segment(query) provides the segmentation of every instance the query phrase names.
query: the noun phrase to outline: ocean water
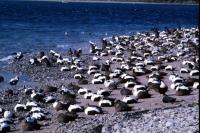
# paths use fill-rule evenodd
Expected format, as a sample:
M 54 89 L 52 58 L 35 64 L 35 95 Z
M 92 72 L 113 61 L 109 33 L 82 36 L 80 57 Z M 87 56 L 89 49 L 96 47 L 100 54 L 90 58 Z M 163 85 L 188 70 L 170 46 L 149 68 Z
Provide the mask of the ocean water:
M 48 2 L 28 2 L 4 1 L 0 0 L 0 61 L 4 61 L 10 58 L 10 54 L 19 51 L 25 52 L 44 51 L 52 49 L 65 50 L 70 47 L 75 48 L 81 47 L 84 48 L 88 47 L 88 41 L 93 41 L 98 43 L 102 37 L 112 36 L 113 35 L 132 34 L 136 32 L 147 31 L 155 27 L 162 29 L 165 27 L 171 28 L 180 26 L 183 27 L 195 27 L 198 25 L 199 21 L 198 5 L 178 5 L 146 4 L 128 4 L 94 3 L 70 3 Z

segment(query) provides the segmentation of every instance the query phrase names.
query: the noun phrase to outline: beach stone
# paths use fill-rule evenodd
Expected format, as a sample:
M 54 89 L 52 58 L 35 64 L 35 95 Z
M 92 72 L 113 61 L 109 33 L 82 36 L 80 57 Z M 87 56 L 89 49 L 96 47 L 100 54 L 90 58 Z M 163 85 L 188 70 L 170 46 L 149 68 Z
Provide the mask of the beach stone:
M 102 133 L 113 133 L 111 131 L 111 127 L 107 125 L 104 125 L 102 128 Z
M 89 83 L 88 80 L 84 79 L 80 79 L 78 82 L 78 84 L 83 85 L 85 85 Z
M 5 96 L 10 96 L 8 97 L 13 96 L 14 93 L 13 90 L 9 89 L 7 90 L 5 90 L 4 95 Z
M 0 83 L 4 81 L 4 77 L 0 75 Z
M 73 121 L 79 116 L 77 114 L 68 112 L 64 112 L 66 113 L 61 113 L 57 115 L 57 119 L 59 123 L 66 123 L 72 121 Z
M 46 85 L 44 88 L 44 92 L 55 92 L 59 89 L 57 87 Z
M 41 126 L 41 125 L 38 124 L 37 121 L 29 122 L 28 123 L 25 119 L 23 122 L 22 120 L 21 127 L 22 131 L 28 131 L 39 130 Z
M 93 132 L 98 133 L 102 133 L 102 129 L 103 125 L 99 125 L 92 129 Z
M 166 127 L 170 127 L 174 125 L 174 122 L 170 120 L 171 121 L 167 121 L 166 123 Z

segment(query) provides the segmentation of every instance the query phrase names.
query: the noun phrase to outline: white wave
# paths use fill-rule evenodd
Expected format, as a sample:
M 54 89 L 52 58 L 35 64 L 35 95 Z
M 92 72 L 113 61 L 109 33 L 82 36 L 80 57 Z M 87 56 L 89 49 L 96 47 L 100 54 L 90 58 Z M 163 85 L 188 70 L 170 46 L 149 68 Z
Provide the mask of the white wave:
M 14 56 L 9 55 L 9 56 L 1 58 L 0 61 L 0 62 L 4 62 L 10 60 L 14 58 Z
M 70 46 L 68 45 L 57 45 L 57 48 L 68 48 Z

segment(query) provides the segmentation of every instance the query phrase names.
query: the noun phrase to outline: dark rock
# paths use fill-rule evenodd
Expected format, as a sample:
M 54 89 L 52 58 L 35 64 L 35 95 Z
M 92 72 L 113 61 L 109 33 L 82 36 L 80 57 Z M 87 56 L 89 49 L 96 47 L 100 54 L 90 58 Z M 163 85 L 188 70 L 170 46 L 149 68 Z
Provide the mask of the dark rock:
M 76 95 L 65 94 L 61 96 L 61 100 L 64 102 L 71 103 L 71 104 L 75 104 L 76 103 L 75 96 Z
M 189 95 L 191 91 L 189 90 L 187 90 L 183 89 L 185 90 L 180 90 L 176 91 L 176 95 L 181 96 Z
M 14 93 L 13 90 L 9 89 L 7 90 L 5 90 L 4 95 L 5 96 L 9 96 L 7 97 L 13 96 Z
M 142 91 L 138 93 L 137 98 L 140 99 L 150 98 L 152 96 L 147 92 L 149 91 Z
M 153 90 L 161 94 L 165 94 L 168 90 L 168 88 L 167 87 L 163 88 L 160 88 L 160 85 L 156 84 L 149 83 L 148 87 L 149 85 L 148 90 Z
M 57 87 L 46 85 L 44 89 L 44 92 L 55 92 L 59 89 Z
M 120 94 L 123 95 L 127 96 L 128 95 L 132 95 L 132 91 L 128 89 L 124 88 L 123 87 L 120 91 Z
M 78 82 L 78 84 L 83 85 L 84 85 L 88 84 L 88 80 L 84 79 L 80 79 Z
M 67 113 L 62 113 L 58 114 L 57 119 L 59 123 L 66 123 L 70 121 L 75 121 L 75 119 L 79 116 L 75 113 L 65 112 Z
M 101 71 L 109 71 L 110 67 L 110 65 L 106 64 L 102 64 L 101 67 Z
M 38 124 L 36 120 L 30 121 L 24 120 L 23 122 L 22 120 L 21 127 L 22 131 L 30 131 L 39 130 L 41 126 L 42 125 Z
M 166 95 L 164 95 L 162 99 L 163 102 L 166 103 L 174 103 L 176 100 L 176 98 L 170 97 Z
M 4 77 L 0 75 L 0 83 L 4 81 Z
M 128 103 L 127 105 L 126 103 L 119 100 L 118 100 L 114 103 L 115 109 L 118 113 L 119 112 L 127 111 L 131 111 L 132 109 L 129 105 L 128 107 Z

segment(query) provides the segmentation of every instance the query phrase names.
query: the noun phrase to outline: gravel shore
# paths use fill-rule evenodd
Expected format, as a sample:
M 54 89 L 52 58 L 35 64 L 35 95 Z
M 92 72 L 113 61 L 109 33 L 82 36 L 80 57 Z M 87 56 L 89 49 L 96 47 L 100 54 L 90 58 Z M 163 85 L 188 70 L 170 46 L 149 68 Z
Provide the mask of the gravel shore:
M 14 111 L 14 107 L 19 103 L 25 106 L 27 102 L 32 101 L 36 103 L 37 108 L 36 113 L 41 113 L 45 116 L 42 120 L 35 116 L 38 122 L 41 126 L 40 130 L 29 131 L 31 132 L 74 133 L 143 133 L 151 132 L 154 133 L 195 133 L 199 132 L 198 123 L 199 125 L 199 86 L 193 87 L 199 78 L 197 74 L 190 73 L 192 70 L 198 73 L 199 63 L 197 53 L 193 47 L 189 47 L 185 43 L 178 45 L 175 44 L 186 41 L 179 36 L 187 34 L 190 38 L 194 38 L 195 45 L 199 45 L 196 35 L 198 31 L 194 28 L 172 31 L 168 31 L 171 38 L 167 39 L 167 34 L 163 31 L 161 36 L 156 38 L 155 33 L 143 34 L 133 37 L 122 36 L 117 39 L 113 39 L 113 42 L 109 45 L 107 49 L 98 53 L 99 49 L 95 47 L 97 51 L 97 55 L 93 54 L 82 54 L 81 57 L 76 57 L 73 59 L 66 52 L 54 53 L 46 53 L 40 58 L 38 53 L 24 54 L 20 60 L 10 60 L 7 66 L 0 70 L 0 74 L 8 72 L 12 72 L 15 75 L 19 76 L 19 83 L 15 85 L 9 85 L 9 79 L 7 78 L 0 83 L 1 87 L 0 95 L 1 99 L 0 104 L 0 108 L 5 111 L 12 111 L 15 115 L 10 119 L 13 122 L 9 125 L 12 132 L 19 132 L 23 131 L 21 124 L 25 119 L 34 113 L 27 109 L 20 111 Z M 102 109 L 101 114 L 89 115 L 84 112 L 88 106 L 99 106 L 99 101 L 95 101 L 90 98 L 86 98 L 81 94 L 76 92 L 81 88 L 85 88 L 92 92 L 92 95 L 97 95 L 98 90 L 103 89 L 110 92 L 108 97 L 114 100 L 115 104 L 108 107 L 98 107 Z M 83 108 L 82 112 L 76 112 L 77 116 L 73 121 L 63 123 L 58 120 L 58 115 L 64 113 L 69 113 L 69 106 L 59 111 L 52 105 L 58 101 L 63 103 L 67 101 L 71 106 L 75 103 Z M 108 72 L 114 74 L 113 70 L 121 69 L 120 77 L 118 77 L 102 80 L 100 84 L 96 84 L 92 82 L 95 78 L 94 74 L 89 74 L 89 67 L 97 67 L 95 74 L 100 74 L 103 79 L 106 74 L 105 70 L 100 70 L 106 61 L 111 62 Z M 137 99 L 137 103 L 123 103 L 130 107 L 131 111 L 118 112 L 115 105 L 117 100 L 121 100 L 125 97 L 120 91 L 125 88 L 133 93 L 131 96 Z M 153 88 L 149 88 L 151 84 L 148 82 L 150 78 L 150 74 L 155 74 L 166 73 L 162 78 L 154 75 L 153 77 L 156 82 L 162 81 L 164 83 L 159 85 L 160 89 L 167 88 L 165 94 Z M 81 79 L 74 78 L 75 74 L 79 74 L 87 80 L 86 84 L 79 83 Z M 163 97 L 167 96 L 177 99 L 173 102 L 163 102 Z M 104 84 L 110 80 L 118 86 L 113 89 Z M 144 91 L 152 97 L 145 98 L 139 97 L 138 94 Z M 138 63 L 144 65 L 138 67 L 144 73 L 137 75 L 137 65 Z M 131 81 L 136 82 L 134 86 L 128 88 L 125 84 Z M 125 75 L 134 78 L 132 79 L 123 81 L 121 76 Z M 143 90 L 133 90 L 136 85 L 144 86 Z M 31 59 L 38 59 L 39 64 L 31 64 Z M 61 67 L 67 67 L 71 69 L 66 71 L 61 71 Z M 149 70 L 154 66 L 159 66 L 159 70 Z M 171 85 L 176 82 L 180 84 L 173 89 Z M 1 121 L 5 117 L 2 110 L 0 114 Z M 118 52 L 119 56 L 112 55 L 112 50 Z M 53 98 L 54 102 L 47 102 L 46 98 Z M 112 59 L 115 58 L 122 58 L 123 61 L 116 61 Z M 181 73 L 181 68 L 185 68 L 188 72 Z M 145 64 L 144 61 L 152 61 L 152 64 Z M 170 80 L 171 75 L 179 80 Z M 161 41 L 159 46 L 157 41 L 154 42 L 155 38 Z M 152 40 L 146 40 L 151 34 Z M 32 89 L 29 93 L 23 90 Z M 56 57 L 55 55 L 64 57 L 61 59 Z M 167 67 L 174 68 L 170 70 L 165 69 Z M 35 99 L 35 95 L 42 98 Z M 135 96 L 134 91 L 139 91 Z M 99 56 L 104 53 L 107 56 Z M 176 93 L 181 90 L 182 94 Z M 93 61 L 94 57 L 99 59 Z M 186 60 L 190 63 L 184 64 Z M 67 59 L 61 63 L 62 59 Z M 127 68 L 122 68 L 125 64 Z M 72 69 L 72 65 L 77 68 Z M 192 44 L 191 40 L 187 42 Z M 120 40 L 120 42 L 114 41 L 115 40 Z M 102 99 L 107 97 L 101 96 Z M 5 121 L 0 124 L 5 124 Z M 176 87 L 183 87 L 178 89 Z M 167 42 L 171 39 L 170 43 Z M 49 67 L 48 62 L 51 64 Z M 137 43 L 141 41 L 141 44 Z
M 117 113 L 102 115 L 98 115 L 98 119 L 97 117 L 80 119 L 72 124 L 72 123 L 61 126 L 61 128 L 59 128 L 54 132 L 63 132 L 70 133 L 68 132 L 85 133 L 95 133 L 93 132 L 102 133 L 138 133 L 144 132 L 165 133 L 195 133 L 199 132 L 199 106 L 196 104 L 192 105 L 175 107 L 166 109 L 157 109 L 148 111 L 148 110 L 144 111 L 134 112 L 121 113 Z

